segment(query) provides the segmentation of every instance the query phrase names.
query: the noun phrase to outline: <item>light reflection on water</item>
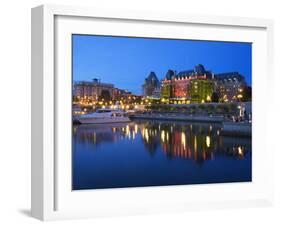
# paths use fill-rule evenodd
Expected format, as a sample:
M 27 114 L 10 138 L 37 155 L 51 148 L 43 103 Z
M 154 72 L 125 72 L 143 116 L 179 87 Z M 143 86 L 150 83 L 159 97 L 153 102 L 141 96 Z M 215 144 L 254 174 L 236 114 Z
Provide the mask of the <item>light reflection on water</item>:
M 222 137 L 220 134 L 221 126 L 218 124 L 196 124 L 165 122 L 144 121 L 136 121 L 123 124 L 84 125 L 74 126 L 73 133 L 73 189 L 105 188 L 143 186 L 168 185 L 224 182 L 251 181 L 251 139 L 247 139 L 228 137 Z

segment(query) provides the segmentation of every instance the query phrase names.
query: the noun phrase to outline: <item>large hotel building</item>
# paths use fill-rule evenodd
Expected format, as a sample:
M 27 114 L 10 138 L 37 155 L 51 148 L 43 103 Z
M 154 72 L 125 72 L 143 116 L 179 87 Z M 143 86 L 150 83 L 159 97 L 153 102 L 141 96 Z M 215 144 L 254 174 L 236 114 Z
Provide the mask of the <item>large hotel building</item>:
M 169 69 L 164 78 L 160 83 L 160 91 L 158 97 L 169 99 L 181 99 L 183 98 L 190 101 L 194 103 L 205 102 L 212 102 L 215 96 L 219 99 L 216 101 L 225 102 L 233 102 L 237 101 L 241 99 L 243 90 L 247 88 L 246 82 L 243 76 L 237 72 L 232 72 L 220 74 L 215 74 L 210 71 L 205 70 L 203 65 L 200 64 L 195 66 L 194 70 L 189 70 L 177 72 Z M 158 81 L 158 79 L 154 72 L 153 75 L 153 80 L 151 74 L 147 78 L 143 86 L 144 90 L 144 96 L 152 96 L 157 97 L 157 93 L 153 91 L 153 86 L 156 92 L 158 88 L 158 83 L 152 81 Z M 149 86 L 149 90 L 145 89 Z

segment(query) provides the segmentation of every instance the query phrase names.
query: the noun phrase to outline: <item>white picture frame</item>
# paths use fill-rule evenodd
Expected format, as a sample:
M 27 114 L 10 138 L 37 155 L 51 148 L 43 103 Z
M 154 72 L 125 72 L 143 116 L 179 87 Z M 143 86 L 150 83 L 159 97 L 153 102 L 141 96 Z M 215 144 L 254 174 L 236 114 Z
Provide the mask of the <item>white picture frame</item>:
M 273 201 L 273 184 L 272 177 L 268 176 L 272 172 L 273 150 L 268 149 L 266 124 L 267 114 L 271 101 L 266 101 L 272 92 L 269 88 L 273 82 L 273 24 L 272 20 L 247 18 L 156 13 L 152 12 L 142 12 L 103 10 L 79 7 L 48 5 L 44 5 L 32 9 L 32 187 L 32 194 L 31 209 L 32 216 L 42 220 L 54 220 L 58 219 L 121 215 L 170 211 L 180 211 L 211 208 L 243 207 L 271 205 Z M 71 155 L 69 138 L 61 138 L 61 133 L 68 133 L 71 123 L 67 126 L 68 118 L 62 116 L 68 114 L 70 104 L 65 108 L 59 108 L 61 102 L 70 103 L 68 95 L 71 88 L 71 78 L 67 77 L 71 71 L 69 62 L 71 51 L 68 40 L 69 34 L 77 32 L 84 33 L 108 34 L 155 37 L 166 37 L 174 34 L 165 33 L 168 26 L 179 38 L 215 40 L 247 41 L 255 44 L 253 51 L 253 94 L 255 99 L 253 103 L 253 153 L 253 166 L 254 178 L 252 183 L 232 183 L 225 185 L 215 184 L 153 187 L 120 189 L 111 189 L 91 191 L 73 192 L 69 188 L 71 172 L 71 165 L 68 160 Z M 177 32 L 178 26 L 182 27 L 189 26 L 199 32 L 181 33 Z M 162 26 L 158 33 L 153 33 L 149 26 Z M 211 32 L 203 37 L 204 29 L 216 29 L 217 33 Z M 132 29 L 137 24 L 145 29 Z M 109 24 L 101 26 L 104 20 Z M 119 28 L 114 29 L 116 22 Z M 64 145 L 66 149 L 62 151 Z M 207 196 L 212 193 L 212 197 Z

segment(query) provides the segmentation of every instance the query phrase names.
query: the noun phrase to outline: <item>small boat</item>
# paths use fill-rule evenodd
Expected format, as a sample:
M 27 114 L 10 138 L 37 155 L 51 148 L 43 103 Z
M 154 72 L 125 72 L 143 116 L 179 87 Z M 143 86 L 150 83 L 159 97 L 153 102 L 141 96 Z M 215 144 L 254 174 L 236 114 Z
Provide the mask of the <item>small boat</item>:
M 127 117 L 125 112 L 121 110 L 109 109 L 100 109 L 96 111 L 96 112 L 88 114 L 82 115 L 76 118 L 81 124 L 96 124 L 111 123 L 126 122 L 130 122 L 130 121 L 129 117 Z

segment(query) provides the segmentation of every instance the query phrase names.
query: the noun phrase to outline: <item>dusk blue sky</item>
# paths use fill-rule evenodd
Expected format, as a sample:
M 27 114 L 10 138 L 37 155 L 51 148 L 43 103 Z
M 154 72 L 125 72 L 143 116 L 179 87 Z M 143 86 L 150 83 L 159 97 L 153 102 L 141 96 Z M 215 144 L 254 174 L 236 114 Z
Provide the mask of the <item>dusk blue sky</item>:
M 148 75 L 151 71 L 155 72 L 159 80 L 164 77 L 168 69 L 180 71 L 193 69 L 196 64 L 203 64 L 206 70 L 210 70 L 214 73 L 232 72 L 237 71 L 244 75 L 248 84 L 251 85 L 252 81 L 252 45 L 248 43 L 222 42 L 206 41 L 180 40 L 141 38 L 113 37 L 107 36 L 81 35 L 73 35 L 73 81 L 79 81 L 83 80 L 90 81 L 94 78 L 99 78 L 102 82 L 114 84 L 116 88 L 126 89 L 137 94 L 141 94 L 141 86 Z

